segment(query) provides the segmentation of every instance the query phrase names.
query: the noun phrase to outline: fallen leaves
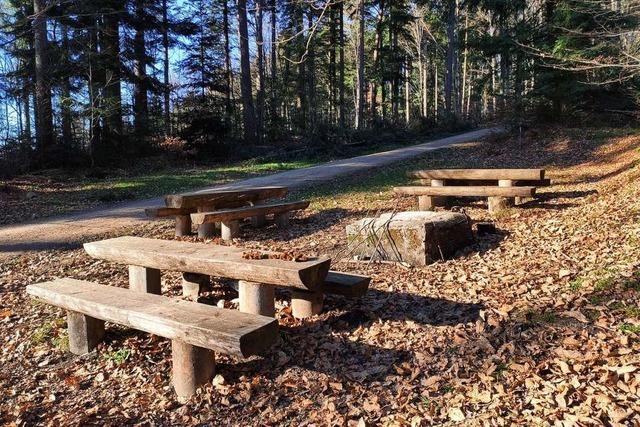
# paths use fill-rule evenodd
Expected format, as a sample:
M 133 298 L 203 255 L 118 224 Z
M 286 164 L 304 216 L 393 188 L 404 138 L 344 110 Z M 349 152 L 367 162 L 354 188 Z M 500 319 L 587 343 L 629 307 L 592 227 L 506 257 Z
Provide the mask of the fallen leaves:
M 58 346 L 64 336 L 64 312 L 29 301 L 23 285 L 65 275 L 116 286 L 128 286 L 125 267 L 92 260 L 80 250 L 40 252 L 16 258 L 0 265 L 0 283 L 3 293 L 0 315 L 0 387 L 6 391 L 0 401 L 0 422 L 20 424 L 158 424 L 381 425 L 416 426 L 458 423 L 462 425 L 599 425 L 632 424 L 640 410 L 640 335 L 634 328 L 640 321 L 640 169 L 627 166 L 640 158 L 638 136 L 623 138 L 604 145 L 583 137 L 550 134 L 549 138 L 521 143 L 503 139 L 487 146 L 433 153 L 421 166 L 440 167 L 475 166 L 533 167 L 532 161 L 558 165 L 550 173 L 559 184 L 540 191 L 540 199 L 497 219 L 491 217 L 482 204 L 472 203 L 464 207 L 475 221 L 494 221 L 500 234 L 482 236 L 454 259 L 411 270 L 388 264 L 348 263 L 344 258 L 344 224 L 378 211 L 414 209 L 414 200 L 390 199 L 387 189 L 359 190 L 326 198 L 332 210 L 296 215 L 289 230 L 248 228 L 242 235 L 248 252 L 315 253 L 332 256 L 334 268 L 370 275 L 373 279 L 370 293 L 361 300 L 327 296 L 323 314 L 304 321 L 292 319 L 287 294 L 278 294 L 277 315 L 281 325 L 281 341 L 265 356 L 244 361 L 217 354 L 217 376 L 185 405 L 176 401 L 170 383 L 170 342 L 110 325 L 104 345 L 85 357 L 74 357 Z M 203 302 L 237 309 L 237 295 L 223 280 L 214 280 L 214 288 L 203 295 Z M 137 227 L 122 233 L 173 239 L 170 221 Z M 163 295 L 179 296 L 180 274 L 167 273 L 163 275 Z M 124 347 L 132 351 L 125 364 L 115 364 L 104 357 Z M 35 343 L 32 334 L 46 323 L 50 325 Z M 341 190 L 340 181 L 322 185 Z

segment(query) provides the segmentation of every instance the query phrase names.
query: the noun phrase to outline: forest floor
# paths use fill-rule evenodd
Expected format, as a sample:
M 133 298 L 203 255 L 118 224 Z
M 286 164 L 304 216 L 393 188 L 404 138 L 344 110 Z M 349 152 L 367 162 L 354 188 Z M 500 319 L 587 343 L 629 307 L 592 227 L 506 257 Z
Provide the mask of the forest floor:
M 27 284 L 65 276 L 124 287 L 127 283 L 127 267 L 91 259 L 81 249 L 44 251 L 15 257 L 0 266 L 0 338 L 0 423 L 21 425 L 46 424 L 183 424 L 210 423 L 216 425 L 437 425 L 441 424 L 488 425 L 530 424 L 537 425 L 637 425 L 640 408 L 640 129 L 568 129 L 550 128 L 528 133 L 524 138 L 497 137 L 481 145 L 438 150 L 416 160 L 371 173 L 334 180 L 298 195 L 313 197 L 312 209 L 296 216 L 288 230 L 243 228 L 236 245 L 330 255 L 335 269 L 370 275 L 374 279 L 366 297 L 352 300 L 328 296 L 323 313 L 302 322 L 291 317 L 287 295 L 279 294 L 276 316 L 281 325 L 281 340 L 263 357 L 243 361 L 222 355 L 217 356 L 217 377 L 184 405 L 176 400 L 170 386 L 170 341 L 115 326 L 108 327 L 105 342 L 84 358 L 68 354 L 64 312 L 29 299 L 23 290 Z M 540 189 L 537 200 L 492 217 L 482 201 L 461 205 L 474 221 L 494 221 L 500 232 L 482 237 L 454 258 L 421 268 L 355 261 L 346 256 L 345 226 L 350 222 L 381 211 L 413 210 L 414 198 L 393 198 L 390 187 L 405 180 L 404 171 L 418 167 L 546 167 L 555 185 Z M 175 240 L 171 221 L 134 226 L 119 233 Z M 220 284 L 204 295 L 205 302 L 235 309 L 237 294 Z M 163 274 L 163 294 L 177 296 L 180 290 L 178 274 Z

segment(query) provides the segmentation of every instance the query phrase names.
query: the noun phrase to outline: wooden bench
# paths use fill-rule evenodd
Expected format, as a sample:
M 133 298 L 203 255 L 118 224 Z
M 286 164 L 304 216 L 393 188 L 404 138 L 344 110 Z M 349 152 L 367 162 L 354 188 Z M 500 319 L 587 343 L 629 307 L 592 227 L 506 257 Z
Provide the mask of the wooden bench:
M 394 193 L 400 195 L 409 195 L 418 196 L 418 204 L 420 210 L 431 210 L 440 203 L 439 197 L 488 197 L 489 211 L 496 212 L 508 206 L 507 199 L 517 197 L 533 197 L 535 194 L 535 187 L 503 187 L 481 186 L 444 186 L 440 187 L 436 186 L 429 187 L 419 186 L 409 186 L 405 187 L 394 187 Z
M 229 209 L 252 205 L 268 199 L 285 197 L 289 190 L 285 187 L 260 187 L 255 188 L 228 190 L 219 190 L 196 193 L 191 193 L 175 195 L 168 195 L 164 198 L 166 206 L 149 208 L 145 209 L 146 215 L 150 218 L 155 218 L 175 217 L 176 225 L 175 236 L 190 235 L 192 226 L 190 214 L 197 212 L 207 212 L 219 209 Z M 206 223 L 198 226 L 198 236 L 202 238 L 212 237 L 215 232 L 215 223 Z M 260 218 L 256 218 L 256 222 L 260 223 Z
M 182 400 L 191 396 L 199 386 L 211 380 L 215 371 L 215 352 L 241 357 L 246 357 L 263 353 L 274 343 L 278 336 L 278 323 L 273 318 L 234 311 L 188 301 L 183 301 L 85 281 L 66 278 L 44 283 L 27 286 L 27 293 L 47 303 L 68 310 L 67 319 L 70 351 L 75 354 L 84 354 L 94 349 L 104 337 L 104 321 L 118 324 L 171 339 L 172 345 L 172 383 L 177 394 Z
M 306 209 L 310 203 L 309 201 L 296 201 L 298 202 L 280 203 L 259 205 L 234 209 L 226 209 L 209 212 L 191 213 L 191 219 L 192 223 L 198 225 L 214 223 L 221 223 L 221 234 L 223 240 L 229 240 L 237 236 L 239 231 L 239 220 L 247 218 L 253 218 L 254 225 L 259 226 L 265 221 L 267 215 L 274 215 L 274 220 L 279 227 L 284 228 L 289 224 L 289 216 L 292 211 Z

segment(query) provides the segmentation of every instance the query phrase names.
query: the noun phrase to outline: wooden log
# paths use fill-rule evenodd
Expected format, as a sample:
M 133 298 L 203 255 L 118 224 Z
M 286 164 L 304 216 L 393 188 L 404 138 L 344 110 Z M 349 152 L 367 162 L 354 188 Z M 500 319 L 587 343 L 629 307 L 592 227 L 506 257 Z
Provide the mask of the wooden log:
M 241 312 L 273 317 L 275 316 L 275 290 L 273 286 L 264 284 L 240 280 L 238 283 L 239 303 L 239 308 Z
M 165 203 L 167 207 L 176 208 L 197 208 L 201 206 L 213 205 L 219 208 L 225 208 L 229 203 L 234 204 L 240 202 L 249 203 L 267 199 L 284 197 L 288 192 L 287 187 L 261 187 L 254 188 L 231 190 L 222 190 L 198 193 L 190 193 L 175 195 L 169 195 L 165 196 Z
M 253 315 L 202 304 L 150 294 L 137 293 L 123 288 L 101 285 L 95 283 L 65 278 L 50 282 L 27 286 L 27 293 L 42 300 L 47 303 L 94 318 L 118 324 L 195 346 L 207 348 L 215 351 L 240 357 L 246 357 L 262 353 L 274 343 L 278 335 L 278 325 L 276 320 L 268 317 Z
M 496 197 L 489 205 L 493 205 L 493 210 L 498 209 L 498 210 L 507 208 L 515 206 L 515 199 L 517 198 L 511 197 L 504 197 L 500 198 L 500 200 Z M 514 181 L 510 180 L 498 180 L 498 187 L 511 187 L 514 185 Z M 491 206 L 490 206 L 488 210 L 492 211 Z
M 292 315 L 298 319 L 304 319 L 321 313 L 323 305 L 324 296 L 322 292 L 312 292 L 293 290 L 291 296 Z
M 161 293 L 161 271 L 158 269 L 135 265 L 129 265 L 129 289 L 138 292 L 155 294 L 160 295 Z
M 176 339 L 171 341 L 172 347 L 172 384 L 177 395 L 182 403 L 195 393 L 198 387 L 211 381 L 215 373 L 215 357 L 213 352 L 208 349 L 188 344 Z
M 105 332 L 103 320 L 97 319 L 81 313 L 73 311 L 67 311 L 67 322 L 69 341 L 69 349 L 71 353 L 78 355 L 86 354 L 94 349 L 102 340 Z
M 371 277 L 348 273 L 333 271 L 329 271 L 324 282 L 323 291 L 326 294 L 332 294 L 350 297 L 360 297 L 366 294 L 371 281 Z
M 403 187 L 394 187 L 394 193 L 400 195 L 410 195 L 419 196 L 423 195 L 434 196 L 480 197 L 489 197 L 493 196 L 510 197 L 522 196 L 523 197 L 532 197 L 535 193 L 535 187 L 504 187 L 482 186 L 456 186 L 434 187 L 409 186 Z
M 186 272 L 182 274 L 182 284 L 183 296 L 188 297 L 196 302 L 201 292 L 205 290 L 210 284 L 210 277 L 207 275 L 202 275 L 202 274 Z
M 407 175 L 412 178 L 444 180 L 451 179 L 478 180 L 498 180 L 502 179 L 511 180 L 539 180 L 544 179 L 545 169 L 441 169 L 439 170 L 421 170 L 408 172 Z
M 493 186 L 497 185 L 499 180 L 475 180 L 453 179 L 444 181 L 446 186 L 465 186 L 469 185 L 480 186 Z M 544 187 L 552 185 L 554 181 L 546 178 L 541 180 L 513 180 L 515 186 L 521 186 Z M 431 179 L 414 179 L 411 181 L 411 185 L 431 186 Z
M 83 244 L 89 256 L 109 261 L 174 271 L 198 273 L 213 276 L 300 288 L 306 290 L 315 290 L 322 285 L 329 269 L 331 260 L 325 257 L 299 262 L 276 259 L 249 259 L 242 255 L 246 252 L 244 248 L 198 243 L 152 239 L 137 237 L 121 237 Z M 269 251 L 261 251 L 268 257 Z
M 279 213 L 274 215 L 274 220 L 277 227 L 280 228 L 285 229 L 289 227 L 290 221 L 290 212 L 282 212 L 284 213 Z
M 240 225 L 238 220 L 226 220 L 221 223 L 221 236 L 223 240 L 231 240 L 239 235 Z
M 431 199 L 431 203 L 432 207 L 446 206 L 447 204 L 448 198 L 446 197 L 432 197 Z M 434 187 L 444 187 L 445 185 L 445 181 L 443 180 L 432 179 L 431 182 L 431 186 Z
M 260 215 L 262 216 L 270 214 L 278 215 L 283 213 L 287 213 L 294 210 L 299 210 L 306 209 L 310 203 L 309 201 L 299 201 L 295 202 L 259 205 L 233 209 L 228 209 L 213 211 L 205 211 L 192 214 L 191 217 L 194 224 L 202 224 L 214 222 L 223 222 L 248 218 Z
M 195 223 L 198 224 L 198 237 L 201 239 L 209 239 L 215 236 L 216 226 L 215 228 L 215 223 Z M 206 212 L 215 208 L 211 206 L 202 206 L 197 208 L 198 212 Z M 193 217 L 192 220 L 193 223 Z
M 191 230 L 192 224 L 190 215 L 179 215 L 175 217 L 175 236 L 179 237 L 191 235 Z
M 418 196 L 418 210 L 421 211 L 433 211 L 435 207 L 435 205 L 434 201 L 435 197 L 431 196 L 427 196 L 421 195 L 422 196 Z

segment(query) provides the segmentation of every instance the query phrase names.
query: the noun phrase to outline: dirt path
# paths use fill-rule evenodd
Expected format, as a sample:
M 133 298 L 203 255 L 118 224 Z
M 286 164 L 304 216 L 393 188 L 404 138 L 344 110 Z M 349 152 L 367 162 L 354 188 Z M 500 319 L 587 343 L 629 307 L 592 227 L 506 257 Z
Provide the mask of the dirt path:
M 0 228 L 0 258 L 16 255 L 28 251 L 44 250 L 63 247 L 74 247 L 95 236 L 146 221 L 142 208 L 163 203 L 160 198 L 155 198 L 124 203 L 108 208 L 48 218 L 18 225 L 13 225 Z M 413 158 L 438 149 L 476 141 L 502 129 L 496 127 L 483 129 L 399 149 L 346 159 L 334 161 L 319 165 L 236 182 L 227 185 L 205 188 L 197 191 L 207 191 L 213 189 L 279 185 L 297 188 L 316 183 Z

